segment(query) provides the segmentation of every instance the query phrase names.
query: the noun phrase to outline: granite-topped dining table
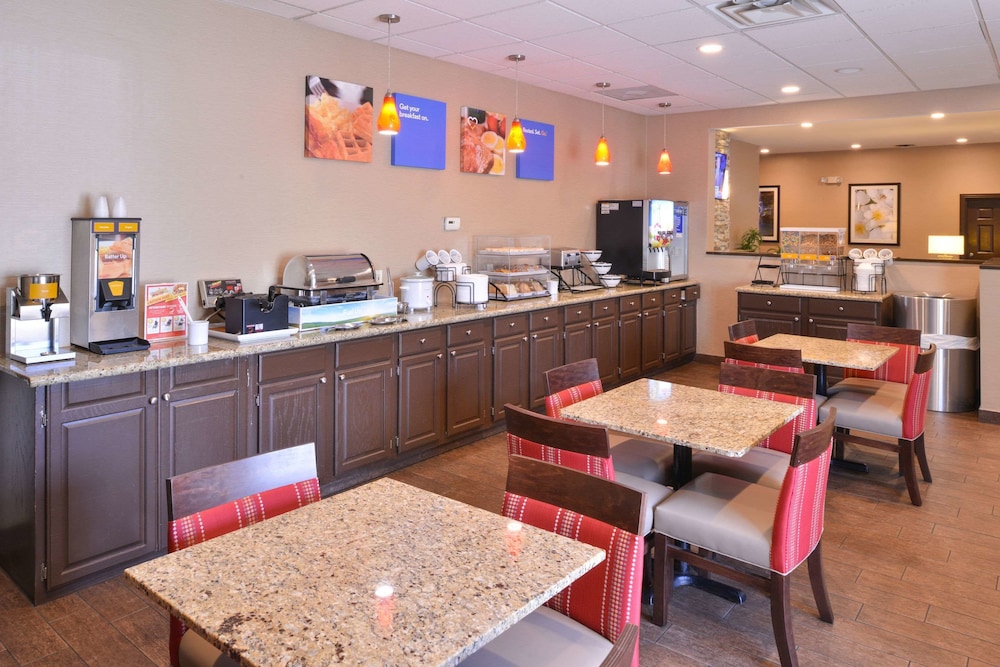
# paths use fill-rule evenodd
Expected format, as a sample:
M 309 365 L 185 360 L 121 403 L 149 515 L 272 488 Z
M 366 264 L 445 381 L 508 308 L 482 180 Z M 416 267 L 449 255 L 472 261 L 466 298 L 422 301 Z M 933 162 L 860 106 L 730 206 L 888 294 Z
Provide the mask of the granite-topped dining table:
M 213 644 L 246 665 L 456 665 L 606 558 L 604 550 L 390 479 L 382 478 L 304 507 L 127 569 L 125 577 Z
M 899 350 L 895 346 L 790 334 L 775 334 L 752 344 L 762 347 L 784 349 L 801 349 L 802 361 L 814 364 L 817 381 L 817 392 L 824 397 L 827 393 L 826 367 L 833 366 L 862 370 L 876 370 Z

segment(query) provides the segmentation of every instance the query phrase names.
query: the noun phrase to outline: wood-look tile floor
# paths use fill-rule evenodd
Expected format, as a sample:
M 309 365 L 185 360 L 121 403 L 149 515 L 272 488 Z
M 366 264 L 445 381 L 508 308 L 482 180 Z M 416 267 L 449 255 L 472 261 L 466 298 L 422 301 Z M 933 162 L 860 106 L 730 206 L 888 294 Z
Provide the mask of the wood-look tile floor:
M 848 455 L 871 464 L 867 476 L 838 471 L 831 473 L 824 541 L 824 562 L 836 618 L 832 626 L 818 620 L 804 570 L 796 573 L 793 589 L 793 624 L 802 666 L 1000 666 L 1000 427 L 979 423 L 974 413 L 951 414 L 928 412 L 927 446 L 934 483 L 921 483 L 924 506 L 911 506 L 893 456 L 849 446 Z M 128 586 L 121 576 L 34 608 L 4 575 L 0 575 L 0 667 L 167 665 L 167 615 Z M 777 664 L 767 598 L 751 593 L 746 604 L 739 607 L 694 589 L 682 588 L 675 593 L 668 625 L 660 628 L 643 619 L 641 661 L 643 667 L 707 665 L 724 666 Z M 505 440 L 501 433 L 398 472 L 393 477 L 492 511 L 500 511 L 506 468 Z M 696 363 L 663 374 L 659 377 L 709 388 L 716 386 L 716 365 Z

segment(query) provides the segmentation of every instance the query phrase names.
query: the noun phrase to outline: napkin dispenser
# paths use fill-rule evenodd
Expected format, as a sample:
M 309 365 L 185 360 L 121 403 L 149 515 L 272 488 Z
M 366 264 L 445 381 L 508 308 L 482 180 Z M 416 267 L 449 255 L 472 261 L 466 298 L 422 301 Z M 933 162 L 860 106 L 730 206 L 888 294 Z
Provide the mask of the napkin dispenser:
M 242 334 L 257 333 L 287 329 L 289 325 L 288 317 L 289 297 L 283 294 L 275 294 L 273 292 L 268 294 L 240 294 L 224 298 L 225 331 L 230 334 Z

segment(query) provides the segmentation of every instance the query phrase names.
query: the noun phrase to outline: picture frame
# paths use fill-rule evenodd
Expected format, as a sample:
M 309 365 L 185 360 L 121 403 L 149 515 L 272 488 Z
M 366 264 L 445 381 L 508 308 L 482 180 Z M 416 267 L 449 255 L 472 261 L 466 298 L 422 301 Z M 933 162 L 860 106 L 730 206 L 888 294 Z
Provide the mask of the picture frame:
M 849 219 L 848 223 L 849 235 L 848 240 L 849 244 L 882 245 L 900 245 L 900 216 L 901 188 L 900 183 L 849 184 Z
M 759 215 L 758 230 L 761 242 L 777 242 L 779 237 L 780 219 L 780 186 L 759 186 Z

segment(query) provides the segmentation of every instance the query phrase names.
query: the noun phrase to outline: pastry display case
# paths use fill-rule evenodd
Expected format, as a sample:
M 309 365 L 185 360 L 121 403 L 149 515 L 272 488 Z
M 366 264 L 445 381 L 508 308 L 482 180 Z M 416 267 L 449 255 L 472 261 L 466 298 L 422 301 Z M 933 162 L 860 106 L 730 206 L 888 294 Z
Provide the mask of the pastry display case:
M 550 296 L 546 285 L 550 270 L 550 236 L 476 236 L 475 241 L 475 259 L 476 273 L 488 275 L 490 283 L 490 299 L 506 301 Z

